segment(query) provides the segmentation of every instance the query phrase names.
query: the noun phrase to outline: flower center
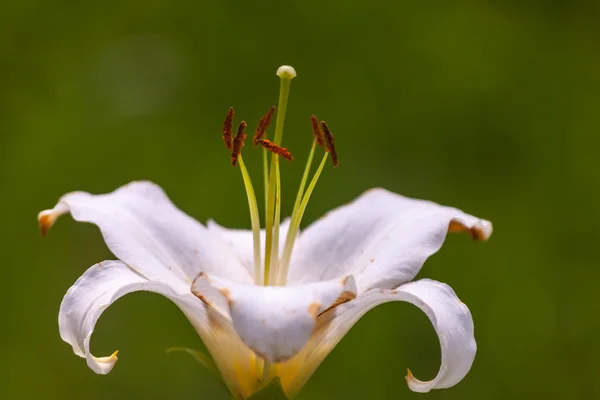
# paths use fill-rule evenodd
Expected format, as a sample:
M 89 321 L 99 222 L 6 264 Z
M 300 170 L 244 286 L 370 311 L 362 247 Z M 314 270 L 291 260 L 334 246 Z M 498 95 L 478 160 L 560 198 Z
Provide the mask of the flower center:
M 238 127 L 237 133 L 233 136 L 233 122 L 234 110 L 230 107 L 223 125 L 223 137 L 227 149 L 231 151 L 231 159 L 233 167 L 239 164 L 247 195 L 250 213 L 253 236 L 254 262 L 254 280 L 257 285 L 286 285 L 294 245 L 306 207 L 327 160 L 330 154 L 333 165 L 337 167 L 337 155 L 335 148 L 333 135 L 324 121 L 319 122 L 315 116 L 311 116 L 311 122 L 314 138 L 309 156 L 295 201 L 288 231 L 280 259 L 279 254 L 281 200 L 280 156 L 290 161 L 294 158 L 287 149 L 281 146 L 288 99 L 292 80 L 297 74 L 292 66 L 282 66 L 277 71 L 280 81 L 280 88 L 274 136 L 272 141 L 266 138 L 268 129 L 275 111 L 274 106 L 260 119 L 253 141 L 255 146 L 261 145 L 263 149 L 263 168 L 265 203 L 265 225 L 266 235 L 264 257 L 264 263 L 261 262 L 261 244 L 259 210 L 253 185 L 241 153 L 245 138 L 246 123 L 242 121 Z M 317 145 L 323 147 L 326 151 L 307 188 L 308 180 Z

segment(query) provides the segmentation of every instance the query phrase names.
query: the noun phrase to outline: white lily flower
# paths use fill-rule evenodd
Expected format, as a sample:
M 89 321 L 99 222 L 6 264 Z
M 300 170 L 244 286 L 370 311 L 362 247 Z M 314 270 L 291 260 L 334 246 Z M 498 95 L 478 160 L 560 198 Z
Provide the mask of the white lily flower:
M 188 318 L 206 345 L 232 394 L 245 399 L 277 375 L 289 397 L 295 395 L 329 353 L 361 316 L 379 304 L 392 301 L 406 301 L 426 312 L 438 335 L 442 352 L 441 366 L 436 377 L 428 382 L 418 380 L 409 373 L 406 379 L 411 390 L 421 392 L 453 386 L 465 376 L 471 367 L 476 351 L 471 313 L 448 285 L 427 279 L 412 281 L 428 257 L 440 249 L 448 232 L 466 231 L 476 239 L 486 240 L 492 233 L 491 223 L 458 210 L 426 201 L 407 198 L 382 189 L 371 189 L 348 205 L 335 209 L 300 233 L 298 227 L 314 185 L 323 167 L 323 161 L 306 192 L 304 188 L 315 148 L 314 144 L 292 217 L 279 225 L 279 156 L 284 114 L 277 116 L 277 125 L 271 167 L 266 175 L 267 217 L 266 230 L 259 231 L 255 196 L 238 148 L 238 158 L 247 187 L 253 227 L 252 231 L 227 229 L 211 222 L 204 226 L 175 207 L 159 186 L 149 182 L 134 182 L 102 196 L 77 191 L 63 196 L 55 207 L 38 214 L 42 233 L 46 233 L 60 215 L 70 213 L 75 220 L 96 224 L 117 261 L 104 261 L 89 268 L 67 292 L 60 307 L 59 318 L 60 334 L 96 373 L 107 374 L 117 361 L 116 353 L 107 357 L 95 357 L 90 352 L 90 340 L 97 320 L 108 306 L 125 294 L 141 290 L 159 293 L 172 300 Z M 283 86 L 289 90 L 290 70 L 279 70 Z M 285 110 L 286 93 L 280 97 L 279 110 Z M 279 250 L 279 234 L 286 237 L 285 245 Z M 322 161 L 336 152 L 331 146 Z M 233 111 L 226 122 L 230 130 Z M 325 135 L 333 139 L 324 123 Z M 235 154 L 235 142 L 228 139 Z

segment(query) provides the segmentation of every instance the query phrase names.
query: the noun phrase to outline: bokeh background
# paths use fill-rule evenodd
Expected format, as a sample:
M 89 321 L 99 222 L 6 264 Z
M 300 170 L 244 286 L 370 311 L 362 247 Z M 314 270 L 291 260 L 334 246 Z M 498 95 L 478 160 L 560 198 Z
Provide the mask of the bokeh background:
M 439 344 L 426 316 L 406 303 L 381 305 L 361 320 L 319 368 L 298 399 L 566 399 L 600 399 L 599 301 L 600 277 L 596 253 L 600 197 L 598 153 L 600 142 L 600 4 L 596 1 L 314 1 L 195 1 L 139 0 L 94 2 L 9 0 L 0 5 L 0 159 L 2 286 L 0 389 L 2 399 L 228 399 L 217 382 L 188 355 L 164 353 L 169 346 L 205 348 L 179 310 L 167 300 L 150 293 L 135 293 L 120 300 L 102 316 L 92 344 L 99 356 L 120 349 L 120 361 L 109 376 L 95 376 L 59 337 L 56 317 L 63 294 L 84 270 L 98 261 L 112 258 L 95 227 L 63 218 L 46 239 L 39 236 L 35 216 L 68 191 L 108 192 L 133 179 L 150 179 L 160 184 L 179 207 L 203 222 L 210 218 L 233 227 L 249 227 L 246 199 L 239 171 L 231 167 L 221 140 L 220 126 L 229 105 L 253 128 L 267 108 L 278 101 L 277 66 L 291 63 L 299 73 L 293 83 L 284 140 L 297 159 L 282 165 L 284 212 L 289 213 L 312 137 L 308 118 L 312 112 L 328 122 L 337 138 L 340 166 L 326 169 L 306 214 L 306 223 L 374 186 L 458 207 L 494 222 L 495 234 L 488 243 L 473 242 L 467 235 L 451 235 L 442 251 L 429 260 L 419 275 L 449 282 L 473 312 L 479 351 L 470 375 L 456 387 L 423 395 L 410 392 L 403 379 L 407 366 L 420 378 L 433 378 L 439 366 Z M 258 186 L 261 176 L 260 153 L 246 145 L 245 157 Z

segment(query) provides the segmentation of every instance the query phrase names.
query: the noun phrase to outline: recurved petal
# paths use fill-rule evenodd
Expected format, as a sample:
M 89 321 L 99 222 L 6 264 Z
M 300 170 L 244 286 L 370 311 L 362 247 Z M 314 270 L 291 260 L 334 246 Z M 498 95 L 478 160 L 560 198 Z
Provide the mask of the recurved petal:
M 350 274 L 355 276 L 360 294 L 372 288 L 393 288 L 414 278 L 427 258 L 440 249 L 448 231 L 468 231 L 474 239 L 485 240 L 492 234 L 492 226 L 490 222 L 467 214 L 455 208 L 443 206 L 427 201 L 408 198 L 382 189 L 371 189 L 348 205 L 335 209 L 305 229 L 295 248 L 290 269 L 289 282 L 301 283 L 332 279 Z
M 97 373 L 104 374 L 109 373 L 117 360 L 116 353 L 108 357 L 94 357 L 90 351 L 90 341 L 96 323 L 103 311 L 115 301 L 124 295 L 136 291 L 149 291 L 158 293 L 167 297 L 177 304 L 194 323 L 201 324 L 206 320 L 206 314 L 203 303 L 190 294 L 180 295 L 175 290 L 164 283 L 152 282 L 141 276 L 119 261 L 104 261 L 93 266 L 84 273 L 67 292 L 61 304 L 59 314 L 59 327 L 61 338 L 72 346 L 75 353 L 80 356 L 86 358 L 88 366 Z
M 90 351 L 90 341 L 96 323 L 103 311 L 123 295 L 136 291 L 148 291 L 158 293 L 168 298 L 178 306 L 189 320 L 205 343 L 230 390 L 239 397 L 245 397 L 257 390 L 255 365 L 255 356 L 237 336 L 228 317 L 221 314 L 213 308 L 206 305 L 191 293 L 179 294 L 165 283 L 148 281 L 120 261 L 106 261 L 90 267 L 67 292 L 61 304 L 59 315 L 59 328 L 62 339 L 71 345 L 76 354 L 86 359 L 88 366 L 97 373 L 104 374 L 109 373 L 117 360 L 116 353 L 107 357 L 94 357 Z
M 294 286 L 259 286 L 235 283 L 224 279 L 203 274 L 194 283 L 192 290 L 198 296 L 205 296 L 219 308 L 226 304 L 234 327 L 241 339 L 252 350 L 267 360 L 274 362 L 282 362 L 289 359 L 302 349 L 312 335 L 318 315 L 355 297 L 356 289 L 354 279 L 350 276 L 341 279 Z M 221 301 L 214 301 L 216 290 L 223 296 Z
M 302 370 L 296 375 L 303 380 L 287 384 L 291 393 L 298 389 L 348 331 L 362 316 L 375 307 L 386 302 L 397 301 L 409 302 L 418 307 L 427 315 L 437 333 L 441 348 L 441 365 L 437 375 L 432 381 L 421 381 L 413 377 L 410 370 L 406 378 L 410 389 L 416 392 L 427 392 L 433 389 L 447 388 L 455 385 L 463 379 L 470 369 L 476 353 L 473 322 L 469 309 L 458 298 L 452 288 L 445 284 L 427 279 L 405 284 L 394 290 L 373 289 L 321 316 L 315 333 L 303 352 L 304 358 L 292 359 L 291 367 L 299 366 Z
M 70 212 L 75 220 L 93 223 L 99 227 L 108 246 L 113 253 L 138 273 L 151 280 L 158 280 L 168 283 L 182 291 L 188 291 L 192 280 L 202 271 L 224 276 L 232 280 L 243 282 L 252 282 L 252 277 L 223 243 L 198 222 L 175 207 L 160 187 L 150 182 L 132 182 L 109 194 L 95 195 L 83 192 L 73 192 L 62 197 L 53 209 L 40 212 L 38 219 L 42 233 L 46 233 L 49 228 L 60 215 Z
M 251 230 L 241 229 L 233 229 L 224 227 L 212 220 L 207 221 L 207 227 L 209 231 L 219 237 L 232 252 L 235 253 L 250 274 L 254 274 L 253 245 L 253 235 Z M 286 218 L 281 222 L 280 229 L 280 243 L 284 243 L 288 231 L 291 218 Z M 263 228 L 261 231 L 261 259 L 264 259 L 264 252 L 266 237 L 266 232 Z M 281 254 L 284 246 L 280 245 L 279 248 Z

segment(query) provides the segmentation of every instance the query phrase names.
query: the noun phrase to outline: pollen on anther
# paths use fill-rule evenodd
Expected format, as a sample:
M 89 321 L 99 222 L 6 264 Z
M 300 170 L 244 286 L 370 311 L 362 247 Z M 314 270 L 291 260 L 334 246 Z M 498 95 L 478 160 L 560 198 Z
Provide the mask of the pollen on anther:
M 291 154 L 287 149 L 280 146 L 270 141 L 265 139 L 260 139 L 262 140 L 258 140 L 258 143 L 264 147 L 266 149 L 288 160 L 293 160 L 293 156 Z
M 324 134 L 326 145 L 327 150 L 330 154 L 333 166 L 336 167 L 338 164 L 338 158 L 334 143 L 335 139 L 325 121 L 321 121 L 321 127 Z
M 264 116 L 260 120 L 256 130 L 253 140 L 255 148 L 259 144 L 259 140 L 263 138 L 272 120 L 276 107 L 272 106 Z
M 322 147 L 325 147 L 323 135 L 323 133 L 319 125 L 318 119 L 315 115 L 311 115 L 311 123 L 315 139 L 318 145 Z
M 245 141 L 246 136 L 244 132 L 247 125 L 245 121 L 242 121 L 239 126 L 235 137 L 233 140 L 231 158 L 232 165 L 235 166 L 237 165 L 238 159 L 241 153 L 241 149 L 244 144 L 244 139 Z
M 230 107 L 227 113 L 227 115 L 223 125 L 222 134 L 223 132 L 223 138 L 225 145 L 228 150 L 232 150 L 232 131 L 233 123 L 234 111 L 233 107 Z

